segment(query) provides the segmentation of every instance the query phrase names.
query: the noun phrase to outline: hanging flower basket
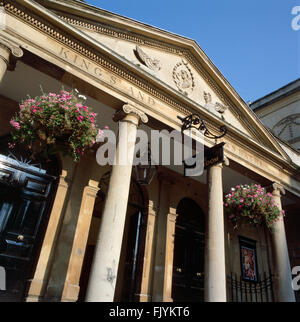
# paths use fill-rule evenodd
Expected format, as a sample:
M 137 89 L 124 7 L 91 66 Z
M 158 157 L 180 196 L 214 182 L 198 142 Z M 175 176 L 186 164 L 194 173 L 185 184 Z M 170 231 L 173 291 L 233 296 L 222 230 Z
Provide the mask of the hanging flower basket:
M 225 213 L 231 223 L 232 223 L 236 229 L 241 221 L 245 221 L 249 224 L 256 227 L 266 225 L 271 231 L 274 222 L 281 220 L 284 215 L 284 211 L 279 209 L 274 200 L 272 194 L 266 191 L 266 189 L 257 184 L 252 184 L 250 185 L 238 185 L 234 188 L 231 188 L 230 193 L 225 196 L 224 205 Z
M 96 120 L 96 113 L 91 112 L 89 108 L 84 105 L 85 98 L 77 93 L 61 90 L 58 95 L 54 93 L 44 94 L 34 99 L 29 98 L 20 104 L 20 110 L 10 122 L 13 127 L 12 134 L 13 142 L 25 145 L 32 151 L 32 157 L 37 158 L 35 156 L 44 157 L 61 152 L 72 157 L 74 161 L 79 161 L 81 156 L 90 148 L 95 144 L 97 135 L 103 132 L 97 129 Z

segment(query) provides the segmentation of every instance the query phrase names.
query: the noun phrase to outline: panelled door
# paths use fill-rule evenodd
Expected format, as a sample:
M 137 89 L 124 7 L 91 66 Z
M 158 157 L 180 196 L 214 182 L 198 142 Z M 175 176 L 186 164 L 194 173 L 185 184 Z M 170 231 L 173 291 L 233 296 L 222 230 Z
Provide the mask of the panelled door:
M 173 270 L 172 287 L 172 297 L 174 302 L 178 301 L 202 302 L 204 299 L 204 256 L 205 234 L 205 217 L 200 207 L 192 199 L 184 198 L 180 202 L 177 208 L 177 212 L 178 216 L 176 222 L 174 248 Z
M 176 231 L 175 248 L 173 270 L 173 301 L 192 301 L 199 302 L 203 301 L 204 287 L 204 234 L 187 225 L 176 225 Z
M 35 266 L 48 218 L 49 211 L 49 207 L 52 202 L 52 192 L 53 182 L 55 178 L 46 174 L 43 170 L 21 163 L 9 158 L 0 156 L 0 266 L 4 267 L 6 278 L 6 289 L 0 292 L 0 301 L 23 301 L 28 285 L 28 280 L 32 278 L 33 271 Z

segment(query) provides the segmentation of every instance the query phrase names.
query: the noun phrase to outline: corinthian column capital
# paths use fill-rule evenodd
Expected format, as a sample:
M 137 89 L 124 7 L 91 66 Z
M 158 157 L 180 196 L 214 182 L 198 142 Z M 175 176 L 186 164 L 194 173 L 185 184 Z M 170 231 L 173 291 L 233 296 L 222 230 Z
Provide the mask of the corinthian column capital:
M 124 104 L 126 105 L 123 105 L 122 109 L 118 110 L 115 114 L 114 113 L 113 120 L 117 122 L 123 119 L 128 115 L 132 115 L 136 117 L 139 123 L 140 120 L 142 123 L 146 123 L 148 122 L 148 118 L 146 114 L 138 109 L 132 105 L 128 104 Z

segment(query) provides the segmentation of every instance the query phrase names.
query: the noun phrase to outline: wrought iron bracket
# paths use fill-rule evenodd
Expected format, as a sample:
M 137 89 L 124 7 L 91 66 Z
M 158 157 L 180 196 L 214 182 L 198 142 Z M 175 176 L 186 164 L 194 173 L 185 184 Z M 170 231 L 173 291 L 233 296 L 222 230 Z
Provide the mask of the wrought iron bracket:
M 223 137 L 227 134 L 228 130 L 228 128 L 224 125 L 219 128 L 219 130 L 221 134 L 219 135 L 215 135 L 209 131 L 203 119 L 201 119 L 200 115 L 194 113 L 184 118 L 179 116 L 177 116 L 178 119 L 182 121 L 182 123 L 181 132 L 185 132 L 184 131 L 189 129 L 194 128 L 199 131 L 203 132 L 203 135 L 208 138 L 213 139 L 218 139 Z

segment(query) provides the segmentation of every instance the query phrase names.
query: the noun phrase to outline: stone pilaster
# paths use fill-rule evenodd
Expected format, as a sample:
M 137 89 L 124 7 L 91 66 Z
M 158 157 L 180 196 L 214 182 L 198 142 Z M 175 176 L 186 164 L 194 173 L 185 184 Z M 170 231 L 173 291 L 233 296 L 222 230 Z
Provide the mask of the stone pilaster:
M 151 301 L 150 289 L 151 287 L 151 266 L 153 258 L 153 252 L 154 248 L 153 244 L 154 238 L 154 230 L 156 219 L 156 210 L 153 201 L 149 199 L 148 212 L 147 225 L 147 229 L 145 241 L 145 247 L 143 263 L 143 268 L 141 286 L 141 290 L 139 296 L 139 302 L 147 302 Z
M 225 257 L 224 223 L 223 198 L 222 170 L 223 166 L 222 163 L 209 168 L 208 173 L 208 212 L 206 236 L 205 251 L 205 282 L 204 286 L 205 302 L 226 302 L 226 280 Z
M 119 139 L 116 151 L 115 163 L 113 166 L 103 214 L 98 238 L 95 250 L 86 297 L 86 301 L 108 302 L 112 302 L 114 299 L 116 283 L 125 222 L 133 161 L 137 129 L 140 120 L 145 123 L 148 119 L 146 115 L 134 107 L 129 105 L 125 105 L 122 110 L 115 115 L 115 120 L 119 122 Z
M 284 219 L 283 217 L 276 222 L 275 222 L 273 226 L 272 239 L 274 260 L 275 280 L 275 300 L 279 302 L 295 302 L 295 296 L 294 292 L 292 288 L 292 276 L 289 257 L 284 223 Z M 285 191 L 281 185 L 275 183 L 272 185 L 273 191 L 273 198 L 275 202 L 278 206 L 281 211 L 282 209 L 281 194 L 285 194 Z
M 80 288 L 79 285 L 81 270 L 84 258 L 85 251 L 87 243 L 92 216 L 95 202 L 99 188 L 98 187 L 98 182 L 90 180 L 88 185 L 84 188 L 81 205 L 72 248 L 69 264 L 64 287 L 62 295 L 62 302 L 73 302 L 77 301 Z
M 169 292 L 169 288 L 170 280 L 166 272 L 169 268 L 169 263 L 172 259 L 173 253 L 168 255 L 168 251 L 172 251 L 172 240 L 174 240 L 174 236 L 172 236 L 173 220 L 175 215 L 172 210 L 170 212 L 170 196 L 173 183 L 167 178 L 161 174 L 158 177 L 160 184 L 160 192 L 158 210 L 156 222 L 155 237 L 155 253 L 153 265 L 153 278 L 152 301 L 156 302 L 171 301 L 171 295 Z M 171 273 L 171 279 L 172 277 L 172 271 Z
M 61 220 L 62 211 L 65 204 L 66 197 L 69 187 L 69 181 L 67 178 L 67 171 L 63 170 L 60 176 L 59 182 L 54 202 L 50 216 L 47 228 L 41 250 L 37 265 L 33 279 L 30 284 L 30 286 L 26 300 L 31 302 L 32 301 L 36 302 L 37 301 L 44 296 L 46 289 L 48 281 L 48 276 L 51 268 L 53 255 L 60 224 Z
M 167 219 L 166 242 L 165 265 L 164 277 L 163 292 L 163 302 L 173 302 L 172 295 L 172 288 L 173 270 L 174 248 L 175 233 L 176 221 L 177 216 L 175 208 L 170 207 Z

